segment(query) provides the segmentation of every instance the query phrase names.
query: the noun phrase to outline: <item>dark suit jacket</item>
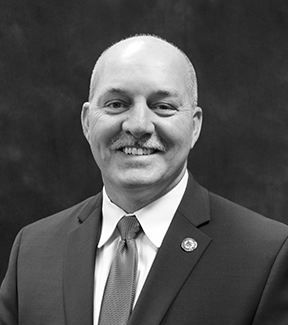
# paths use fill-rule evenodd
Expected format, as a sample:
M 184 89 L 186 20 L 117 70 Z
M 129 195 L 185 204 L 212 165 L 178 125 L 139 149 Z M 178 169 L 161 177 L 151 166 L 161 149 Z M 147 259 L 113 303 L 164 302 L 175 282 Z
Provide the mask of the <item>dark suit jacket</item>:
M 187 189 L 160 248 L 129 322 L 129 325 L 173 325 L 177 324 L 210 325 L 248 325 L 288 325 L 288 247 L 287 243 L 288 227 L 261 216 L 215 195 L 198 185 L 190 176 Z M 93 284 L 95 256 L 101 225 L 101 209 L 102 195 L 100 194 L 69 209 L 25 227 L 18 235 L 12 250 L 8 271 L 1 288 L 0 303 L 0 324 L 15 325 L 93 325 Z M 195 239 L 199 245 L 194 251 L 186 252 L 181 247 L 182 240 L 187 237 Z

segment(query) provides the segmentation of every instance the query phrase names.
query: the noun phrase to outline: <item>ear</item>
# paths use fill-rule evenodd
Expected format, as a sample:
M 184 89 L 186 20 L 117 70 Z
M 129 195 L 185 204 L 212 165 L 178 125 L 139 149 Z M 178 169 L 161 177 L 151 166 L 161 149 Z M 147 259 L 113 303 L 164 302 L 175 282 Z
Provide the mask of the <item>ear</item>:
M 193 130 L 191 142 L 191 149 L 193 148 L 199 137 L 201 131 L 202 125 L 202 120 L 203 116 L 202 109 L 199 107 L 197 105 L 194 109 L 193 114 Z
M 89 120 L 90 108 L 90 104 L 89 102 L 85 102 L 82 107 L 81 115 L 81 119 L 82 127 L 84 135 L 89 143 L 90 143 L 90 135 Z

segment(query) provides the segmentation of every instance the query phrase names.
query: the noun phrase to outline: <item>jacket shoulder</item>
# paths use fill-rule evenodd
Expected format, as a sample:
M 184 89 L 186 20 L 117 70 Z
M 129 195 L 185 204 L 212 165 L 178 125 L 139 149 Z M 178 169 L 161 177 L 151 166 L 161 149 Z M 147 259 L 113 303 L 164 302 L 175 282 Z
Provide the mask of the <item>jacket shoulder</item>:
M 58 233 L 62 231 L 66 233 L 73 229 L 89 216 L 97 207 L 101 206 L 102 198 L 101 192 L 99 193 L 73 206 L 49 216 L 39 220 L 24 227 L 22 231 L 25 235 L 34 234 L 38 234 L 42 232 L 46 234 L 50 232 L 54 229 Z
M 280 222 L 267 217 L 262 215 L 247 208 L 239 205 L 222 197 L 208 191 L 209 195 L 211 219 L 211 223 L 221 223 L 224 227 L 228 227 L 230 230 L 235 229 L 239 233 L 244 232 L 246 237 L 250 235 L 255 238 L 256 237 L 263 238 L 278 238 L 280 241 L 288 237 L 288 226 Z

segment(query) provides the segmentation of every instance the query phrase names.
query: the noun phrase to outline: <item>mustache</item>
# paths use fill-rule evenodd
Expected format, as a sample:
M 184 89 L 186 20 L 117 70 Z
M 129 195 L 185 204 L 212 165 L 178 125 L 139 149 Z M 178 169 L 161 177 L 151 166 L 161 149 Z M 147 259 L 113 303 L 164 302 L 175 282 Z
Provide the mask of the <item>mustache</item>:
M 117 150 L 122 148 L 125 147 L 134 147 L 150 149 L 157 150 L 165 152 L 166 151 L 166 147 L 165 146 L 160 139 L 156 136 L 149 137 L 148 139 L 144 140 L 143 140 L 136 138 L 132 135 L 122 133 L 112 139 L 108 147 L 113 150 Z

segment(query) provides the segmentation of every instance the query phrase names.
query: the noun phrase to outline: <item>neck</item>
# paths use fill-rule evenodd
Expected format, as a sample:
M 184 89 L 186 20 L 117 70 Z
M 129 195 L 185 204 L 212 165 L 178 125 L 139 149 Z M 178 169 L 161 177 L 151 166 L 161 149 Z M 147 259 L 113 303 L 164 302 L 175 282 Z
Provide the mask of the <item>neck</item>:
M 138 193 L 134 190 L 130 192 L 126 190 L 125 192 L 122 190 L 121 194 L 117 193 L 117 194 L 110 191 L 105 187 L 106 189 L 107 194 L 111 201 L 127 213 L 127 214 L 136 212 L 137 211 L 146 206 L 161 196 L 160 194 L 158 197 L 148 197 L 143 195 L 143 191 L 141 191 L 142 193 Z
M 159 189 L 154 183 L 152 186 L 138 187 L 134 186 L 130 188 L 115 188 L 115 186 L 110 186 L 104 182 L 106 192 L 110 200 L 119 207 L 127 213 L 133 213 L 148 205 L 159 198 L 163 196 L 175 187 L 180 181 L 184 175 L 185 169 L 179 176 L 168 184 L 166 184 Z M 157 187 L 157 193 L 155 190 Z

